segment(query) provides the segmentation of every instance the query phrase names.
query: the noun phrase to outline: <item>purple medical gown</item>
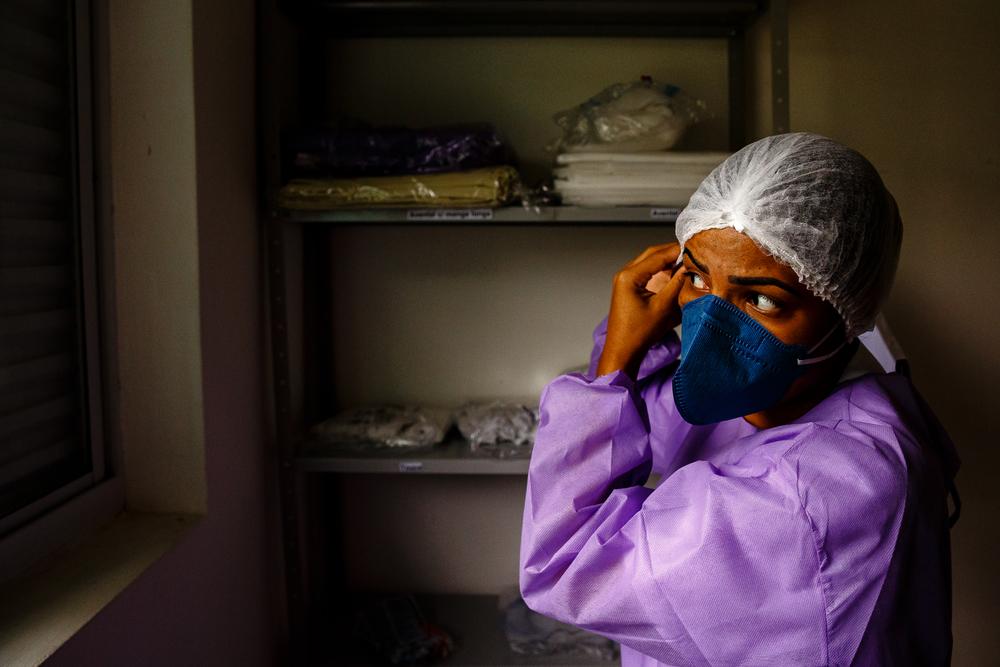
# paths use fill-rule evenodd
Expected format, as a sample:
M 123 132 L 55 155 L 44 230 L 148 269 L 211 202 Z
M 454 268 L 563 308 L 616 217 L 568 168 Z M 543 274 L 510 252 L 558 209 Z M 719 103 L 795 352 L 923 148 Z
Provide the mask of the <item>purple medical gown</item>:
M 529 608 L 621 642 L 622 666 L 685 665 L 947 665 L 951 651 L 951 588 L 946 486 L 959 464 L 952 444 L 907 378 L 898 374 L 871 374 L 843 382 L 809 413 L 784 426 L 760 430 L 740 418 L 706 426 L 690 426 L 677 413 L 670 384 L 681 344 L 673 333 L 648 351 L 635 381 L 619 370 L 594 378 L 606 331 L 606 317 L 596 328 L 589 372 L 560 375 L 546 386 L 540 398 L 540 422 L 530 463 L 520 549 L 520 589 Z M 664 476 L 655 490 L 644 486 L 651 470 Z

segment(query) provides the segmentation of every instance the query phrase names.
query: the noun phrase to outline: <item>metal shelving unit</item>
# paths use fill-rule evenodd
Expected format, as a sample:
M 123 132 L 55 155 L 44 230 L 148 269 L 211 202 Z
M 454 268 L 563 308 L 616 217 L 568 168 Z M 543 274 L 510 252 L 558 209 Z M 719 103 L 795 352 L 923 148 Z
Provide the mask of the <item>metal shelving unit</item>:
M 547 206 L 532 208 L 515 205 L 498 208 L 413 209 L 299 210 L 279 210 L 274 212 L 274 219 L 289 223 L 360 224 L 407 224 L 412 225 L 447 224 L 530 225 L 650 225 L 661 226 L 674 223 L 680 209 L 672 207 L 605 207 Z
M 734 150 L 745 144 L 746 30 L 763 16 L 770 23 L 770 99 L 774 132 L 788 131 L 787 0 L 616 1 L 604 0 L 403 0 L 388 2 L 341 0 L 258 0 L 258 122 L 260 130 L 261 216 L 269 299 L 269 334 L 271 347 L 273 435 L 278 457 L 290 664 L 343 664 L 324 654 L 323 641 L 317 641 L 318 606 L 309 596 L 317 567 L 309 562 L 308 488 L 314 488 L 324 474 L 525 475 L 529 463 L 526 458 L 498 459 L 471 452 L 467 444 L 457 439 L 421 452 L 368 452 L 352 447 L 337 448 L 303 437 L 306 429 L 295 403 L 305 376 L 289 346 L 290 320 L 310 327 L 309 313 L 301 314 L 302 293 L 314 289 L 302 276 L 322 266 L 323 256 L 311 249 L 310 236 L 330 227 L 403 225 L 588 226 L 662 226 L 674 223 L 678 209 L 658 207 L 507 207 L 496 209 L 369 209 L 326 211 L 290 211 L 277 208 L 275 195 L 281 184 L 279 140 L 281 129 L 290 123 L 281 117 L 280 102 L 289 80 L 320 80 L 314 71 L 287 72 L 280 45 L 279 25 L 292 25 L 303 68 L 322 59 L 322 41 L 346 37 L 425 36 L 632 36 L 725 39 L 728 57 L 727 89 L 729 102 L 729 146 Z M 503 640 L 494 596 L 459 595 L 427 597 L 443 625 L 453 624 L 465 643 L 448 664 L 560 664 L 556 662 L 526 660 L 509 652 Z M 305 109 L 320 107 L 304 84 L 296 94 Z M 294 122 L 314 120 L 306 113 Z

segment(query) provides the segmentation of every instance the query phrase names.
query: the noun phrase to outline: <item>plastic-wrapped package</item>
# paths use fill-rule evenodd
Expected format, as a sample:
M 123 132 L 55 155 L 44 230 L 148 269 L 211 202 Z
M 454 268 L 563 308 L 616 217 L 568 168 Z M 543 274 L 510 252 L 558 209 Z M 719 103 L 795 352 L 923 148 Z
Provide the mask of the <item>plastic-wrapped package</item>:
M 415 598 L 410 595 L 397 595 L 375 600 L 362 609 L 358 610 L 355 617 L 354 634 L 392 664 L 414 664 L 427 659 L 445 659 L 454 651 L 454 641 L 447 632 L 426 620 Z
M 504 632 L 512 653 L 528 656 L 557 656 L 563 658 L 579 658 L 618 661 L 620 652 L 618 644 L 609 639 L 552 619 L 531 610 L 517 593 L 509 592 L 500 596 L 498 603 L 504 618 Z
M 461 433 L 469 442 L 472 451 L 483 451 L 502 458 L 528 454 L 537 428 L 538 418 L 538 409 L 518 402 L 498 400 L 491 401 L 471 401 L 461 406 L 456 412 L 455 417 L 456 425 Z
M 345 409 L 333 417 L 313 427 L 312 433 L 325 440 L 338 443 L 388 447 L 416 447 L 429 446 L 442 442 L 453 421 L 451 410 L 444 408 L 387 404 Z
M 341 208 L 396 207 L 497 207 L 512 202 L 519 192 L 520 180 L 517 171 L 509 165 L 463 171 L 418 175 L 364 177 L 347 179 L 295 179 L 279 190 L 278 201 L 280 206 L 287 209 L 319 210 Z
M 298 129 L 286 131 L 282 138 L 282 144 L 285 173 L 288 177 L 321 178 L 433 173 L 474 169 L 482 167 L 516 163 L 514 155 L 492 125 L 484 123 L 467 123 L 415 129 L 401 126 Z
M 548 149 L 555 152 L 638 152 L 667 150 L 676 145 L 687 128 L 705 115 L 703 103 L 687 96 L 676 86 L 656 82 L 644 75 L 639 81 L 613 84 L 576 107 L 555 114 L 553 118 L 564 134 Z

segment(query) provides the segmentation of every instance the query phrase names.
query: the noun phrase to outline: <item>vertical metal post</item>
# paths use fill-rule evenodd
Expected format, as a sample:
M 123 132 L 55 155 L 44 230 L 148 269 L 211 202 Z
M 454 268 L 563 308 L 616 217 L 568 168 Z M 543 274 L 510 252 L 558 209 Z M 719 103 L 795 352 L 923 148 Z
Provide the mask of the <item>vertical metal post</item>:
M 294 465 L 295 432 L 292 422 L 287 302 L 288 288 L 285 260 L 286 223 L 276 214 L 274 196 L 280 183 L 280 135 L 281 119 L 278 83 L 282 74 L 278 69 L 278 50 L 274 33 L 278 12 L 275 0 L 257 0 L 257 64 L 258 151 L 261 217 L 265 281 L 268 297 L 268 318 L 270 339 L 274 420 L 272 433 L 279 467 L 278 476 L 280 535 L 283 556 L 288 652 L 283 661 L 290 660 L 292 664 L 304 664 L 307 651 L 306 632 L 307 610 L 302 562 L 300 515 L 301 481 Z
M 788 16 L 788 5 L 787 0 L 771 0 L 770 4 L 772 87 L 772 114 L 773 130 L 774 134 L 789 132 L 791 128 L 790 123 L 789 97 Z
M 303 588 L 299 497 L 300 493 L 300 481 L 294 465 L 294 432 L 291 422 L 291 399 L 288 342 L 287 297 L 287 281 L 285 268 L 284 223 L 280 218 L 271 218 L 269 222 L 267 256 L 273 375 L 274 405 L 276 418 L 275 427 L 279 466 L 279 492 L 289 632 L 290 649 L 297 665 L 305 650 L 306 603 Z
M 727 38 L 728 62 L 729 129 L 729 147 L 731 151 L 735 151 L 744 146 L 746 142 L 747 119 L 746 114 L 746 46 L 745 31 L 734 28 Z
M 278 54 L 273 33 L 277 10 L 273 0 L 258 0 L 256 40 L 257 44 L 257 101 L 258 173 L 260 188 L 260 205 L 269 217 L 276 208 L 274 196 L 281 184 L 280 147 L 280 92 L 277 83 L 282 75 L 278 68 Z

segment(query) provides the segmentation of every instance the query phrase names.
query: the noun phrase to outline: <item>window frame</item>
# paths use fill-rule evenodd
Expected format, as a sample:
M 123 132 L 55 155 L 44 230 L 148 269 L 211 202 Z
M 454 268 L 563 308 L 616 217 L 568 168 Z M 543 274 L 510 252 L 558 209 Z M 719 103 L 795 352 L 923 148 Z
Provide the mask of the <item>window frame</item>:
M 80 388 L 91 459 L 91 470 L 29 504 L 0 519 L 0 582 L 11 580 L 51 553 L 92 533 L 124 509 L 126 489 L 118 472 L 122 469 L 119 437 L 107 425 L 116 423 L 117 409 L 111 389 L 118 375 L 115 360 L 113 238 L 110 228 L 110 195 L 107 0 L 72 0 L 73 50 L 75 57 L 75 75 L 72 81 L 76 123 L 71 136 L 74 157 L 73 192 L 79 284 L 77 314 L 84 339 L 77 352 L 83 371 Z

